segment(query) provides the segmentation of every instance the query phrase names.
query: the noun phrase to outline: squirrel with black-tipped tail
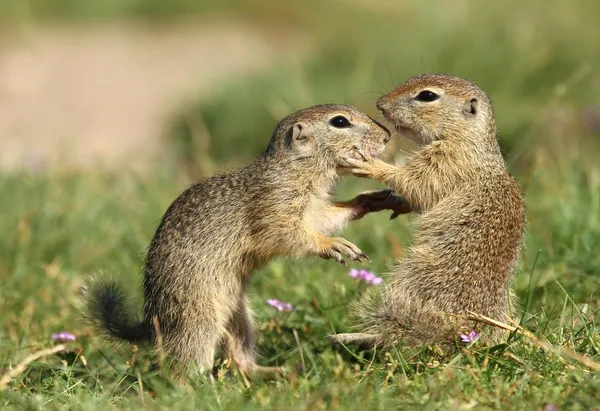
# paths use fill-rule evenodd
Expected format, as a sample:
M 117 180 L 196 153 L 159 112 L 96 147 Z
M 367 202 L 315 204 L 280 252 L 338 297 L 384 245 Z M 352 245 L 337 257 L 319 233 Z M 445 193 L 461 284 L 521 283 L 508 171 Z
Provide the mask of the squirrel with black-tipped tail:
M 128 300 L 117 282 L 90 281 L 84 296 L 88 317 L 111 337 L 128 342 L 157 344 L 157 329 L 162 339 L 162 347 L 169 358 L 176 375 L 191 362 L 208 371 L 212 369 L 216 348 L 223 346 L 241 370 L 247 374 L 280 372 L 278 368 L 262 367 L 256 364 L 255 339 L 251 312 L 246 296 L 252 272 L 277 257 L 298 257 L 316 256 L 344 263 L 344 258 L 362 261 L 368 258 L 356 245 L 341 237 L 329 237 L 350 222 L 368 213 L 388 208 L 389 189 L 364 193 L 349 201 L 336 203 L 331 198 L 335 184 L 348 170 L 340 165 L 357 151 L 376 157 L 381 154 L 390 138 L 390 132 L 371 118 L 351 107 L 340 105 L 321 105 L 293 113 L 279 123 L 265 152 L 245 168 L 204 179 L 183 192 L 166 211 L 149 247 L 144 268 L 144 316 L 140 321 L 130 310 Z

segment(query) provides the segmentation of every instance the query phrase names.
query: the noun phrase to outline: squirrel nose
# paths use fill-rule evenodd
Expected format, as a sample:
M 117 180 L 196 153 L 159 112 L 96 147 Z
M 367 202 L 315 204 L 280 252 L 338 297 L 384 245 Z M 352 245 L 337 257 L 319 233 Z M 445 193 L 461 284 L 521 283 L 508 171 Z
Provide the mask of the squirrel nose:
M 376 105 L 377 109 L 383 114 L 385 115 L 385 110 L 382 104 L 381 98 L 377 100 Z

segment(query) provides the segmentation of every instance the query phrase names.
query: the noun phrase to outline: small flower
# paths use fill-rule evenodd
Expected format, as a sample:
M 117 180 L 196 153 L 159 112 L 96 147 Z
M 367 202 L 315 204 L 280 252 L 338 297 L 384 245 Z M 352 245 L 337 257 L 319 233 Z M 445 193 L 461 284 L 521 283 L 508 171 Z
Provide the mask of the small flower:
M 378 285 L 382 283 L 383 281 L 384 280 L 380 277 L 374 277 L 372 281 L 371 282 L 372 285 Z
M 60 331 L 62 332 L 52 334 L 50 338 L 54 341 L 61 342 L 67 342 L 74 341 L 76 340 L 76 336 L 66 331 Z
M 364 270 L 360 270 L 364 272 L 362 276 L 362 277 L 364 281 L 371 283 L 375 277 L 374 273 Z
M 293 306 L 289 303 L 280 301 L 276 299 L 269 299 L 268 298 L 267 303 L 275 308 L 279 311 L 281 312 L 282 311 L 289 312 L 293 310 Z
M 558 411 L 558 408 L 553 404 L 552 404 L 549 403 L 544 406 L 543 411 Z
M 348 273 L 349 276 L 365 282 L 372 285 L 378 285 L 382 283 L 383 279 L 377 276 L 372 272 L 362 269 L 360 271 L 356 269 L 350 269 Z
M 462 342 L 467 343 L 472 342 L 478 339 L 479 338 L 479 334 L 475 331 L 471 331 L 468 335 L 462 334 L 460 335 L 461 341 Z

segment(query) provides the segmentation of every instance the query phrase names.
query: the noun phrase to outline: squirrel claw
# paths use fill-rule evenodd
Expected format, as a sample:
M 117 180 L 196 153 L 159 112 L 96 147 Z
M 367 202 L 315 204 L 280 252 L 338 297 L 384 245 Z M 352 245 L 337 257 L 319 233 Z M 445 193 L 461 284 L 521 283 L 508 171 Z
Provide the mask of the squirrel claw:
M 330 249 L 325 253 L 321 255 L 322 258 L 327 259 L 327 260 L 332 259 L 343 265 L 347 266 L 346 262 L 340 253 L 334 250 Z
M 361 157 L 364 163 L 365 162 L 372 162 L 374 159 L 371 155 L 364 153 L 362 150 L 358 149 L 357 152 Z
M 355 261 L 361 261 L 361 258 L 368 258 L 358 247 L 344 238 L 339 237 L 337 238 L 332 238 L 330 247 L 320 254 L 321 257 L 327 259 L 334 259 L 338 262 L 347 266 L 347 264 L 342 255 L 344 255 Z
M 357 260 L 364 264 L 366 262 L 371 263 L 371 259 L 363 252 L 360 252 L 362 253 L 358 256 Z
M 333 257 L 337 262 L 345 266 L 347 266 L 347 264 L 345 260 L 344 259 L 341 254 L 334 251 L 335 252 L 332 252 L 334 256 Z

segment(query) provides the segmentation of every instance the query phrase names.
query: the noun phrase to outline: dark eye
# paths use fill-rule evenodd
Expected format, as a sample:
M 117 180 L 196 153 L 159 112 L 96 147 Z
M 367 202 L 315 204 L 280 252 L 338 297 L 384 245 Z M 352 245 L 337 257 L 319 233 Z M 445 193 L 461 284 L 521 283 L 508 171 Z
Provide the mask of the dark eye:
M 351 126 L 351 124 L 347 118 L 343 116 L 336 116 L 331 119 L 330 122 L 331 125 L 337 128 L 347 128 Z
M 427 90 L 422 90 L 415 98 L 416 100 L 426 102 L 431 102 L 437 100 L 440 96 L 431 91 Z

